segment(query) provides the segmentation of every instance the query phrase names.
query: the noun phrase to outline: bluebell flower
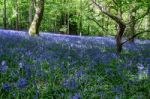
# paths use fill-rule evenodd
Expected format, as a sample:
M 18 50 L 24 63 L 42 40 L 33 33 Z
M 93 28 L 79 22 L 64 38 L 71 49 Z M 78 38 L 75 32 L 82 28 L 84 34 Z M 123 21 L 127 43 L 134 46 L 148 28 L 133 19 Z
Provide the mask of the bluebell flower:
M 81 77 L 84 73 L 83 71 L 83 67 L 81 67 L 80 70 L 77 71 L 76 74 L 77 77 Z
M 83 75 L 83 71 L 80 70 L 76 72 L 76 76 L 79 77 L 81 77 Z
M 10 83 L 4 83 L 2 86 L 3 89 L 5 90 L 9 90 L 11 88 L 9 84 Z
M 150 68 L 149 66 L 147 74 L 150 75 Z
M 80 93 L 75 93 L 75 95 L 70 99 L 80 99 L 81 98 Z
M 118 95 L 117 96 L 116 94 L 115 99 L 120 99 Z
M 3 65 L 1 66 L 0 67 L 0 72 L 6 72 L 8 68 L 8 66 L 7 65 Z
M 73 78 L 69 79 L 66 79 L 62 84 L 63 87 L 74 89 L 76 86 L 76 80 Z
M 73 77 L 70 81 L 70 88 L 74 89 L 76 86 L 76 81 Z
M 18 64 L 20 69 L 24 68 L 23 67 L 23 63 L 21 62 Z
M 38 99 L 40 92 L 39 94 L 39 90 L 36 90 L 36 95 L 35 93 L 34 99 Z
M 114 92 L 119 94 L 123 92 L 123 86 L 121 85 L 117 85 L 117 86 L 113 88 L 113 90 Z
M 68 87 L 69 83 L 68 79 L 66 79 L 62 84 L 63 87 Z
M 27 86 L 27 80 L 24 78 L 20 78 L 19 80 L 18 78 L 17 85 L 18 88 L 23 88 Z
M 7 63 L 4 59 L 1 63 L 0 70 L 0 72 L 6 72 L 8 68 Z
M 1 63 L 2 67 L 4 65 L 7 65 L 7 63 L 4 59 Z
M 137 67 L 139 70 L 143 70 L 144 69 L 144 65 L 139 63 L 138 62 Z
M 16 93 L 13 93 L 13 97 L 16 97 Z
M 26 78 L 30 78 L 31 74 L 31 72 L 30 67 L 26 66 L 25 66 L 24 70 L 25 68 Z

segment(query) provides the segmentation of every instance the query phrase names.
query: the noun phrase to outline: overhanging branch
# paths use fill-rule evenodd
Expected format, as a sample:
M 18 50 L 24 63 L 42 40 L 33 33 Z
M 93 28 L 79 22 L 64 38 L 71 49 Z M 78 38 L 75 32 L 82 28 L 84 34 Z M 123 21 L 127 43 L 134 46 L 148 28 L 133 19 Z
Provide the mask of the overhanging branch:
M 134 35 L 130 38 L 123 42 L 122 41 L 122 45 L 129 41 L 130 41 L 139 35 L 142 34 L 146 32 L 150 32 L 150 30 L 145 30 L 147 31 L 142 31 Z

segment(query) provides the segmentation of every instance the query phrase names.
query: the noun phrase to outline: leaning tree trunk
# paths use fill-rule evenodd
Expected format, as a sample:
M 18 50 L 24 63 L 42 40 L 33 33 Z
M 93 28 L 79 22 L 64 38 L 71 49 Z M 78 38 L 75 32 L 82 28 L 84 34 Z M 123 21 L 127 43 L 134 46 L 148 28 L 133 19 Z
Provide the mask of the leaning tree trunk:
M 117 53 L 120 53 L 122 50 L 122 37 L 126 27 L 123 23 L 119 23 L 118 28 L 118 29 L 116 37 L 116 41 Z
M 38 0 L 37 5 L 36 7 L 35 5 L 35 12 L 36 10 L 33 20 L 29 29 L 29 35 L 38 35 L 39 33 L 39 28 L 42 20 L 44 9 L 44 0 Z
M 126 26 L 124 22 L 123 22 L 121 17 L 120 16 L 122 13 L 118 13 L 121 14 L 119 16 L 119 17 L 112 14 L 108 11 L 107 10 L 102 4 L 96 2 L 96 0 L 91 0 L 93 3 L 94 4 L 99 8 L 102 12 L 103 13 L 109 17 L 116 22 L 118 26 L 116 38 L 116 42 L 117 52 L 118 54 L 121 53 L 122 49 L 122 37 L 124 33 Z

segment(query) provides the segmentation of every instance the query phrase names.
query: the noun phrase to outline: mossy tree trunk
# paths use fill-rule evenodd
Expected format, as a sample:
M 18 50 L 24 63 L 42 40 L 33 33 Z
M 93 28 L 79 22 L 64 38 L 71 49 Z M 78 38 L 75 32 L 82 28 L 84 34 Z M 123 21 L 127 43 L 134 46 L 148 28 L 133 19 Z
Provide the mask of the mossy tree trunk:
M 36 4 L 35 0 L 34 1 L 35 9 L 35 14 L 32 22 L 29 29 L 29 35 L 38 35 L 39 33 L 39 28 L 42 20 L 44 9 L 44 0 L 38 0 Z

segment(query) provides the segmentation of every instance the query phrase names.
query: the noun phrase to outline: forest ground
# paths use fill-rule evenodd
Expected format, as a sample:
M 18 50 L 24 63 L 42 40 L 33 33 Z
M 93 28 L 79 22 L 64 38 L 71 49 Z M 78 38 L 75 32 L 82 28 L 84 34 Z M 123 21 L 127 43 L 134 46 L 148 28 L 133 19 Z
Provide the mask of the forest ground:
M 57 34 L 45 33 L 40 33 L 40 36 L 30 37 L 26 32 L 20 31 L 4 30 L 0 30 L 0 63 L 1 61 L 0 70 L 0 98 L 15 98 L 17 97 L 22 99 L 25 98 L 39 98 L 44 99 L 44 98 L 77 99 L 81 98 L 82 99 L 95 99 L 99 98 L 103 99 L 107 99 L 113 98 L 118 99 L 124 99 L 135 98 L 146 99 L 150 98 L 150 52 L 150 40 L 135 40 L 135 43 L 128 43 L 123 46 L 123 51 L 119 57 L 115 52 L 115 41 L 114 37 L 96 37 L 92 36 L 88 37 L 84 36 L 74 36 Z

